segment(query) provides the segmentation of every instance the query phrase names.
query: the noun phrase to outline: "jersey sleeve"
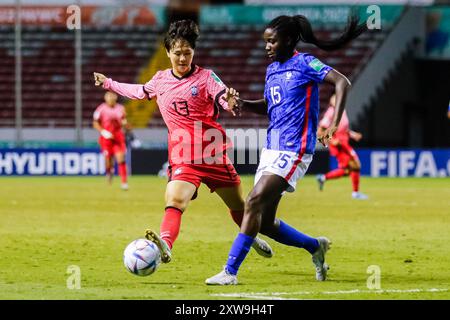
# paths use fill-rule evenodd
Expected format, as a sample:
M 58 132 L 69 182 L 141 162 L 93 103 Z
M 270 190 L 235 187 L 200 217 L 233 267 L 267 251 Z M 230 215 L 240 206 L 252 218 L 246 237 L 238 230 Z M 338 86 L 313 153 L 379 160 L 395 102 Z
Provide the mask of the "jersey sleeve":
M 130 99 L 144 99 L 146 98 L 151 99 L 156 96 L 156 91 L 155 84 L 158 72 L 153 78 L 144 85 L 138 84 L 132 84 L 122 83 L 115 81 L 110 78 L 106 79 L 103 84 L 103 88 L 109 90 L 113 91 L 118 94 L 122 96 L 126 97 Z
M 328 108 L 319 124 L 319 126 L 326 129 L 331 125 L 334 115 L 334 108 Z
M 93 120 L 96 121 L 100 121 L 101 111 L 101 105 L 99 105 L 96 109 L 93 114 Z
M 308 54 L 304 54 L 301 59 L 299 63 L 300 71 L 308 78 L 315 82 L 319 83 L 323 82 L 323 81 L 326 76 L 332 69 L 331 67 L 321 62 L 320 60 L 313 56 Z
M 226 91 L 226 87 L 225 85 L 220 79 L 213 71 L 209 71 L 207 80 L 206 85 L 207 93 L 210 98 L 213 99 L 215 104 L 222 107 L 223 109 L 228 110 L 229 108 L 227 102 L 224 101 L 220 98 L 223 96 Z
M 154 77 L 147 82 L 143 87 L 143 90 L 147 96 L 149 100 L 153 99 L 157 94 L 156 84 L 161 75 L 161 73 L 159 70 L 154 76 Z

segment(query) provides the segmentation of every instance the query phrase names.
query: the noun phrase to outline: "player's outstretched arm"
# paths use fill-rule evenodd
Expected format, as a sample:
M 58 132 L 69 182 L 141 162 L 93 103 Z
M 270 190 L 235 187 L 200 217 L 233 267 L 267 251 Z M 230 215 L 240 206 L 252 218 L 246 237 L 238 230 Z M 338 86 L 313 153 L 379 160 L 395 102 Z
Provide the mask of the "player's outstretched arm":
M 345 104 L 348 92 L 351 87 L 351 82 L 342 74 L 336 70 L 332 69 L 326 76 L 324 80 L 329 83 L 335 85 L 335 93 L 336 97 L 335 106 L 335 110 L 333 120 L 331 124 L 327 130 L 320 136 L 318 136 L 319 141 L 326 146 L 330 140 L 337 129 L 338 126 L 345 108 Z
M 120 83 L 111 79 L 100 73 L 94 72 L 94 78 L 96 87 L 101 85 L 104 89 L 112 91 L 122 96 L 126 97 L 130 99 L 144 99 L 148 97 L 144 89 L 144 85 L 138 84 L 132 84 Z

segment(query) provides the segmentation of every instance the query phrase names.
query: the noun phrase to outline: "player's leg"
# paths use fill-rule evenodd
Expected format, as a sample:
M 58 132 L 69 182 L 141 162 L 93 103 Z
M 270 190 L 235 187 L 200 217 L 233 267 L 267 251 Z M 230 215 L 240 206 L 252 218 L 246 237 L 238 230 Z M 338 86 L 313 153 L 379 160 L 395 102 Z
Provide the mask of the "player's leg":
M 111 186 L 113 178 L 114 174 L 114 165 L 113 158 L 114 150 L 113 150 L 111 141 L 103 138 L 104 137 L 100 137 L 99 142 L 101 149 L 103 155 L 105 160 L 105 171 L 107 178 L 108 182 Z
M 246 225 L 247 221 L 261 221 L 260 232 L 280 243 L 290 246 L 294 246 L 299 248 L 303 248 L 312 254 L 318 249 L 318 240 L 300 232 L 281 220 L 275 218 L 279 202 L 281 198 L 281 194 L 287 189 L 288 185 L 285 179 L 275 174 L 268 175 L 263 175 L 256 186 L 251 192 L 246 202 L 246 211 L 244 217 L 243 226 L 244 232 L 247 230 Z M 248 229 L 253 229 L 253 226 Z
M 246 212 L 252 213 L 254 207 L 262 213 L 261 222 L 261 233 L 266 235 L 278 242 L 286 245 L 306 249 L 312 256 L 312 261 L 316 269 L 316 279 L 322 281 L 326 279 L 326 275 L 328 270 L 328 266 L 325 262 L 325 255 L 332 243 L 326 238 L 322 237 L 315 238 L 303 233 L 289 225 L 285 222 L 275 218 L 278 205 L 281 198 L 281 193 L 286 190 L 288 185 L 286 181 L 283 177 L 276 175 L 262 177 L 259 181 L 263 180 L 260 189 L 254 188 L 248 198 L 246 204 Z M 277 194 L 280 196 L 273 198 L 269 198 L 267 194 Z M 246 217 L 245 216 L 243 224 L 245 224 Z
M 121 179 L 121 188 L 124 190 L 128 190 L 127 175 L 127 169 L 125 157 L 125 153 L 121 151 L 115 153 L 115 158 L 118 164 L 118 169 L 119 175 Z
M 108 182 L 111 186 L 113 178 L 114 174 L 114 162 L 113 157 L 107 154 L 107 153 L 103 153 L 105 154 L 105 170 Z
M 336 157 L 338 164 L 338 168 L 330 171 L 325 174 L 322 174 L 315 176 L 319 186 L 319 190 L 322 191 L 325 183 L 328 180 L 337 179 L 341 177 L 349 174 L 349 170 L 347 168 L 347 164 L 349 157 L 342 151 L 340 147 L 330 145 L 329 147 L 330 151 L 330 155 Z
M 180 180 L 174 180 L 167 184 L 165 197 L 166 199 L 166 206 L 165 211 L 160 228 L 160 232 L 159 235 L 152 230 L 146 230 L 146 238 L 152 241 L 159 247 L 162 254 L 162 262 L 167 263 L 171 261 L 171 250 L 175 241 L 178 236 L 181 224 L 182 215 L 197 190 L 197 186 L 192 183 Z
M 118 141 L 114 142 L 113 149 L 116 160 L 118 164 L 118 169 L 119 175 L 121 179 L 121 188 L 124 190 L 128 190 L 127 175 L 126 153 L 126 146 L 125 142 L 123 138 L 118 138 Z
M 240 183 L 238 185 L 230 187 L 225 187 L 214 189 L 217 194 L 223 201 L 228 208 L 229 208 L 230 214 L 234 222 L 240 227 L 242 222 L 244 211 L 245 202 L 242 195 L 242 187 Z
M 255 189 L 259 190 L 262 189 L 261 184 L 265 184 L 265 179 L 261 178 L 256 184 L 249 196 L 246 203 L 246 211 L 244 215 L 240 231 L 233 243 L 229 253 L 226 265 L 220 273 L 210 278 L 206 279 L 206 284 L 211 285 L 233 285 L 237 284 L 237 274 L 240 266 L 247 255 L 261 226 L 261 220 L 262 214 L 258 211 L 256 207 L 249 213 L 247 213 L 248 207 L 247 203 L 252 194 Z M 268 193 L 267 197 L 273 197 L 273 193 Z M 252 201 L 250 205 L 255 204 Z M 278 195 L 282 192 L 281 190 Z
M 241 225 L 244 213 L 245 202 L 242 196 L 242 188 L 241 184 L 230 187 L 225 187 L 216 189 L 215 191 L 224 202 L 229 209 L 231 215 L 234 222 L 240 227 Z M 258 254 L 264 257 L 273 257 L 273 251 L 269 244 L 265 240 L 255 237 L 254 244 L 253 242 L 252 246 Z
M 353 192 L 352 193 L 352 198 L 360 200 L 364 200 L 368 199 L 368 196 L 364 194 L 359 191 L 360 181 L 360 174 L 361 164 L 359 159 L 355 151 L 352 149 L 351 151 L 352 157 L 350 161 L 349 162 L 350 176 L 352 183 Z
M 304 175 L 312 159 L 312 155 L 306 155 L 298 163 L 297 156 L 284 152 L 285 163 L 281 166 L 274 165 L 280 157 L 279 151 L 263 150 L 259 166 L 255 178 L 256 183 L 246 202 L 245 212 L 240 232 L 234 242 L 230 251 L 227 264 L 222 272 L 215 276 L 206 280 L 207 284 L 227 285 L 237 283 L 236 275 L 240 265 L 246 257 L 254 237 L 259 231 L 284 244 L 305 248 L 313 255 L 313 262 L 316 267 L 316 276 L 318 280 L 325 280 L 327 266 L 324 262 L 324 256 L 330 242 L 325 238 L 314 239 L 296 230 L 285 223 L 275 219 L 276 211 L 282 192 L 295 190 L 296 181 Z M 286 157 L 291 160 L 286 166 Z

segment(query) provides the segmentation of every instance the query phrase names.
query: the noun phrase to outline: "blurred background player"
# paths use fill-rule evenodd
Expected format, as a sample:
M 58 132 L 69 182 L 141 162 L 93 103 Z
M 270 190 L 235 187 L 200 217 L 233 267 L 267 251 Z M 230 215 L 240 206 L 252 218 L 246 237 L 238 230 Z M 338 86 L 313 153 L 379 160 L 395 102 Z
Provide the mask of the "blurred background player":
M 96 109 L 93 116 L 93 127 L 100 133 L 99 142 L 102 152 L 105 158 L 105 168 L 109 183 L 112 183 L 112 179 L 114 175 L 114 158 L 116 159 L 118 166 L 118 171 L 121 178 L 121 188 L 128 191 L 126 159 L 126 145 L 125 136 L 123 130 L 130 131 L 126 118 L 126 114 L 124 106 L 117 103 L 117 94 L 108 90 L 104 96 L 105 102 L 99 105 Z
M 131 99 L 156 99 L 165 123 L 168 127 L 169 177 L 165 195 L 166 207 L 159 235 L 152 230 L 146 230 L 146 237 L 157 245 L 161 252 L 162 262 L 167 263 L 171 261 L 173 245 L 178 236 L 181 224 L 181 217 L 191 200 L 195 199 L 201 183 L 205 183 L 212 192 L 216 192 L 228 207 L 235 223 L 240 226 L 244 211 L 244 203 L 240 178 L 225 152 L 229 147 L 225 131 L 217 121 L 220 108 L 229 109 L 226 101 L 235 94 L 234 90 L 229 91 L 219 78 L 211 71 L 192 64 L 197 39 L 199 35 L 198 27 L 192 20 L 181 20 L 171 24 L 164 40 L 167 55 L 173 68 L 157 72 L 152 79 L 145 84 L 128 84 L 116 82 L 100 73 L 94 73 L 95 84 Z M 211 148 L 211 142 L 202 138 L 206 130 L 214 132 L 214 144 L 215 156 L 211 164 L 206 163 L 205 157 L 206 147 Z M 266 257 L 272 257 L 272 249 L 265 241 L 256 238 L 252 245 L 259 254 Z M 195 134 L 198 127 L 201 133 L 200 142 Z
M 336 179 L 341 177 L 350 175 L 353 187 L 352 198 L 363 200 L 368 199 L 368 196 L 359 191 L 360 179 L 360 173 L 361 165 L 358 156 L 354 150 L 349 144 L 349 140 L 360 141 L 362 137 L 361 133 L 350 130 L 348 117 L 346 111 L 344 110 L 338 127 L 335 133 L 329 142 L 329 149 L 332 156 L 336 157 L 338 164 L 338 168 L 327 173 L 318 175 L 317 179 L 319 186 L 319 190 L 322 191 L 326 181 L 332 179 Z M 319 124 L 318 133 L 319 137 L 328 129 L 332 123 L 335 111 L 336 97 L 333 93 L 330 99 L 328 108 Z
M 343 75 L 310 54 L 297 52 L 296 46 L 299 41 L 310 43 L 323 50 L 332 51 L 341 48 L 366 30 L 365 24 L 359 25 L 359 18 L 351 17 L 346 29 L 340 37 L 334 40 L 323 41 L 316 38 L 309 21 L 303 14 L 295 16 L 280 16 L 272 20 L 266 27 L 264 33 L 265 49 L 268 56 L 273 62 L 267 68 L 264 95 L 264 99 L 253 101 L 236 99 L 237 109 L 246 108 L 269 114 L 269 122 L 266 144 L 261 154 L 253 188 L 247 198 L 242 226 L 228 254 L 228 259 L 223 271 L 205 281 L 209 285 L 234 285 L 238 283 L 237 274 L 241 264 L 246 257 L 255 236 L 259 232 L 283 244 L 303 249 L 310 252 L 318 281 L 326 281 L 328 266 L 325 262 L 325 256 L 330 247 L 331 241 L 325 237 L 315 238 L 301 232 L 276 217 L 277 208 L 282 196 L 286 192 L 294 192 L 298 180 L 304 176 L 313 158 L 316 143 L 319 107 L 319 83 L 326 82 L 334 85 L 336 94 L 336 110 L 331 124 L 327 130 L 318 136 L 321 143 L 327 143 L 336 130 L 344 110 L 347 94 L 351 86 L 350 81 Z

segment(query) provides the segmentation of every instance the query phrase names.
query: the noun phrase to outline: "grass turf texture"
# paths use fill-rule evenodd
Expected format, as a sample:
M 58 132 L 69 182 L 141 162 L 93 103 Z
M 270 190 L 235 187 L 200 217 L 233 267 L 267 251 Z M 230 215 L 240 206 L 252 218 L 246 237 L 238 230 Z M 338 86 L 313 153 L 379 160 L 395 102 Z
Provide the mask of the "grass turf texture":
M 230 246 L 238 231 L 219 197 L 202 185 L 198 199 L 191 203 L 184 215 L 181 231 L 173 251 L 173 260 L 170 264 L 162 265 L 156 273 L 148 277 L 137 277 L 125 270 L 122 260 L 123 249 L 134 239 L 143 237 L 144 230 L 149 227 L 159 230 L 164 204 L 165 179 L 142 176 L 130 178 L 130 191 L 120 191 L 117 178 L 112 186 L 107 186 L 104 177 L 48 177 L 16 178 L 2 177 L 0 188 L 0 299 L 229 299 L 254 297 L 308 299 L 450 299 L 450 225 L 449 221 L 450 193 L 449 179 L 386 179 L 380 178 L 362 179 L 362 189 L 371 197 L 367 202 L 350 199 L 351 184 L 348 178 L 327 182 L 324 192 L 319 192 L 313 176 L 301 180 L 295 193 L 284 196 L 279 207 L 278 216 L 305 233 L 315 236 L 325 235 L 334 241 L 326 260 L 331 266 L 328 282 L 317 282 L 314 278 L 314 271 L 309 254 L 304 250 L 285 246 L 269 241 L 276 253 L 272 259 L 261 258 L 252 250 L 241 268 L 238 286 L 224 287 L 211 287 L 204 285 L 204 280 L 220 271 L 226 260 Z M 367 289 L 367 267 L 376 264 L 381 271 L 381 293 Z M 81 290 L 67 289 L 67 267 L 75 264 L 81 269 Z M 250 191 L 253 177 L 242 177 L 245 196 Z M 443 289 L 434 292 L 429 289 Z

